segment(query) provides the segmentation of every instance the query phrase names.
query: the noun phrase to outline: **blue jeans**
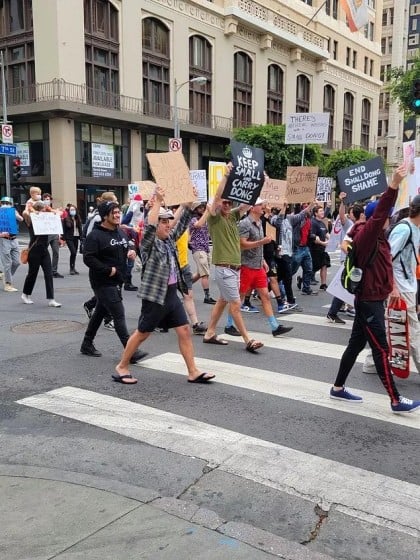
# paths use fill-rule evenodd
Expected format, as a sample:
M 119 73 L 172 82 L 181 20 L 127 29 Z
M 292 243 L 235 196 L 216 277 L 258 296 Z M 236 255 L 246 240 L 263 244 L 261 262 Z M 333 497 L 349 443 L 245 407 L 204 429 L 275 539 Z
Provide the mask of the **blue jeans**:
M 312 260 L 309 248 L 300 246 L 293 252 L 292 259 L 292 276 L 296 273 L 300 266 L 302 267 L 302 278 L 303 282 L 302 289 L 304 291 L 309 291 L 312 272 Z

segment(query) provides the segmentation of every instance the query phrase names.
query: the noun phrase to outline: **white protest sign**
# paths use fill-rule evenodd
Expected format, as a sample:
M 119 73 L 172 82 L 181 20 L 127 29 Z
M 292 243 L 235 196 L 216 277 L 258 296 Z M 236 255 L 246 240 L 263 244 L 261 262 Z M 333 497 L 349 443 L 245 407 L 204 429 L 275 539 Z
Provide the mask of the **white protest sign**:
M 336 274 L 330 282 L 326 291 L 333 296 L 339 299 L 352 306 L 354 306 L 354 295 L 350 294 L 341 284 L 341 276 L 344 266 L 345 265 L 341 265 Z
M 197 191 L 197 199 L 203 202 L 207 202 L 207 181 L 206 170 L 190 170 L 190 176 L 191 180 Z
M 330 113 L 295 113 L 287 115 L 286 122 L 285 144 L 326 144 L 328 141 L 328 136 Z
M 43 212 L 37 213 L 31 213 L 31 219 L 35 235 L 59 235 L 63 234 L 63 231 L 61 219 L 59 215 L 53 212 Z
M 130 183 L 132 184 L 128 184 L 128 194 L 130 199 L 132 199 L 136 193 L 137 194 L 139 191 L 139 186 L 135 183 Z

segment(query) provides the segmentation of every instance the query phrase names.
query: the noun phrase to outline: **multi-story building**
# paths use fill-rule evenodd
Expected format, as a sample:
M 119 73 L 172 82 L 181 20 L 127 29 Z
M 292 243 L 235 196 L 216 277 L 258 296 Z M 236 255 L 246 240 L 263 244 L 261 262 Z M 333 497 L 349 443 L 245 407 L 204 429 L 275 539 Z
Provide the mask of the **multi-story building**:
M 191 169 L 203 169 L 210 160 L 222 160 L 234 127 L 265 123 L 283 124 L 287 114 L 295 112 L 330 112 L 329 149 L 354 146 L 375 150 L 380 86 L 380 52 L 382 0 L 369 0 L 369 24 L 358 32 L 350 33 L 339 0 L 328 0 L 316 15 L 324 0 L 134 0 L 0 0 L 0 48 L 4 51 L 8 116 L 14 127 L 14 136 L 21 158 L 23 176 L 11 185 L 13 196 L 24 201 L 28 184 L 39 184 L 60 203 L 77 202 L 82 210 L 94 201 L 96 191 L 114 189 L 123 200 L 126 184 L 149 176 L 145 153 L 152 151 L 167 151 L 177 113 L 183 144 L 183 152 Z

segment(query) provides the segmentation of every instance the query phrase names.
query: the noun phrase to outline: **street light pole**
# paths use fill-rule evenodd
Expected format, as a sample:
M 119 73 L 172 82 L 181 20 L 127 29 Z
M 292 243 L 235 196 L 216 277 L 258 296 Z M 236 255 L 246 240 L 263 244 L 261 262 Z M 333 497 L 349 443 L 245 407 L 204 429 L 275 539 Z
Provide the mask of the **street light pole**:
M 178 91 L 185 85 L 189 83 L 194 83 L 203 84 L 207 82 L 207 78 L 203 76 L 197 76 L 197 77 L 187 80 L 182 83 L 178 85 L 176 79 L 174 79 L 174 138 L 179 138 L 180 134 L 178 114 Z
M 3 51 L 0 51 L 1 78 L 2 97 L 3 113 L 3 117 L 2 124 L 8 124 L 7 115 L 6 87 L 5 79 L 4 60 L 4 55 Z M 5 176 L 6 192 L 6 196 L 11 197 L 10 167 L 9 156 L 5 155 Z

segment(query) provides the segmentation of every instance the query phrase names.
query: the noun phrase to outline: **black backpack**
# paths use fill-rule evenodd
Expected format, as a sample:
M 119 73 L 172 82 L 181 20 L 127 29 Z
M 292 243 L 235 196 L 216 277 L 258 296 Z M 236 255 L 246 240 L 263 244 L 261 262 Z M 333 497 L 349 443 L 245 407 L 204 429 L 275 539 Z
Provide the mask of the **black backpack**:
M 355 268 L 359 268 L 357 261 L 357 247 L 353 239 L 350 245 L 349 243 L 343 270 L 341 276 L 341 284 L 349 293 L 354 294 L 358 293 L 361 289 L 363 280 L 363 271 L 361 281 L 355 283 L 351 278 L 352 273 Z M 378 242 L 377 242 L 366 264 L 365 269 L 371 266 L 375 259 L 378 251 Z

